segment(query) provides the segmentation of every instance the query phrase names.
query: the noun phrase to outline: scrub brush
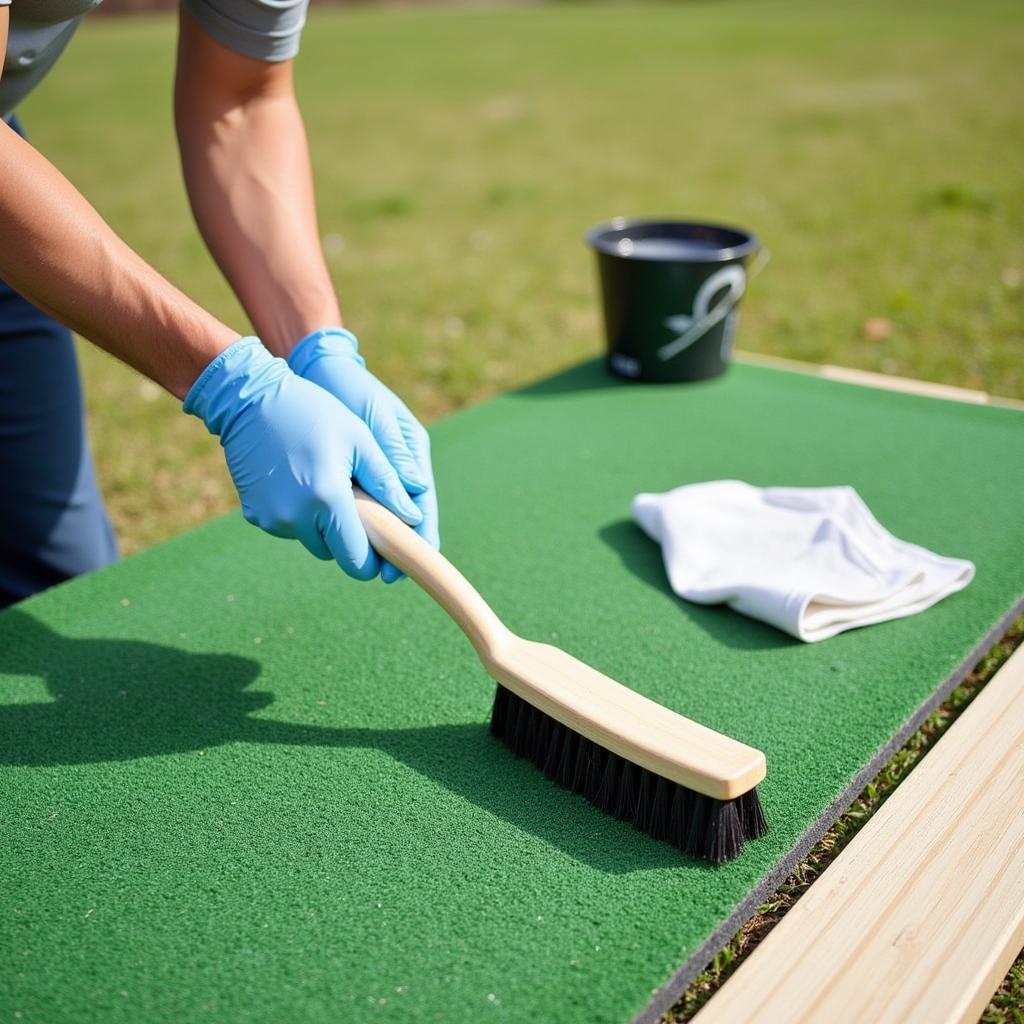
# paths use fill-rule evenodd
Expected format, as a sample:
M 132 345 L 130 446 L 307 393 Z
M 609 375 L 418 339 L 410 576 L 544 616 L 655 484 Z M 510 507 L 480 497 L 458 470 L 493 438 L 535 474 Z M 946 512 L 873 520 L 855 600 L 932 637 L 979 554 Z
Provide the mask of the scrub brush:
M 746 842 L 765 834 L 767 827 L 755 787 L 766 775 L 765 754 L 665 708 L 604 675 L 556 647 L 524 639 L 511 632 L 457 569 L 401 520 L 359 489 L 354 489 L 359 516 L 375 551 L 410 577 L 445 609 L 470 640 L 488 673 L 497 681 L 490 731 L 516 754 L 532 761 L 549 779 L 584 797 L 604 811 L 689 854 L 718 864 L 738 856 Z

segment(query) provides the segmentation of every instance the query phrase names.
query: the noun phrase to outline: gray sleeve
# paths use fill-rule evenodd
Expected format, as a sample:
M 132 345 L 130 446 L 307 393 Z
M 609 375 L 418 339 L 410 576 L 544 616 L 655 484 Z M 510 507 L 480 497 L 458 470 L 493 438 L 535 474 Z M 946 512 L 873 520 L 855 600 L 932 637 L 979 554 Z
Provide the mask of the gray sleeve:
M 225 46 L 241 55 L 260 60 L 275 62 L 291 59 L 298 53 L 300 36 L 305 20 L 308 0 L 181 0 L 182 4 L 212 37 Z

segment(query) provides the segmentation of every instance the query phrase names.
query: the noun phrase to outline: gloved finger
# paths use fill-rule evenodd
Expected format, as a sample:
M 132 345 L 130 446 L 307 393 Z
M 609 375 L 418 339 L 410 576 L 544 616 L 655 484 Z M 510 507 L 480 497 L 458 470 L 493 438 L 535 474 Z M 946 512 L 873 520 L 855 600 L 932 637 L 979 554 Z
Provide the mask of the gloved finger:
M 328 495 L 317 517 L 317 526 L 325 544 L 336 561 L 346 574 L 356 579 L 364 581 L 374 578 L 380 571 L 381 559 L 373 549 L 359 518 L 352 492 L 349 487 L 341 486 L 335 494 Z
M 414 496 L 413 500 L 423 514 L 423 521 L 415 528 L 416 532 L 435 548 L 439 549 L 440 545 L 437 522 L 438 522 L 436 495 L 436 490 L 432 486 L 429 490 Z M 392 564 L 384 561 L 381 568 L 381 578 L 385 583 L 390 584 L 406 578 L 404 573 Z
M 424 479 L 418 462 L 409 446 L 397 417 L 388 410 L 382 410 L 372 407 L 365 416 L 365 421 L 378 444 L 395 470 L 403 485 L 410 494 L 417 494 L 427 489 L 428 481 Z
M 280 518 L 254 508 L 247 503 L 243 503 L 242 511 L 245 519 L 271 535 L 279 538 L 299 540 L 307 550 L 317 558 L 323 560 L 330 560 L 332 556 L 314 523 L 297 523 L 285 518 Z
M 360 424 L 362 435 L 357 437 L 353 457 L 352 476 L 366 492 L 410 525 L 415 526 L 421 522 L 422 514 L 406 491 L 396 472 L 366 426 Z
M 400 421 L 408 444 L 419 464 L 421 471 L 430 485 L 422 492 L 412 498 L 423 515 L 422 521 L 416 528 L 422 537 L 436 548 L 440 548 L 438 518 L 438 506 L 431 461 L 429 436 L 426 431 L 410 413 Z
M 381 567 L 381 578 L 385 584 L 391 584 L 406 578 L 404 573 L 391 563 L 383 560 Z
M 313 555 L 320 560 L 327 561 L 331 560 L 334 556 L 325 542 L 321 533 L 313 524 L 311 528 L 296 532 L 296 539 Z
M 425 429 L 405 406 L 398 418 L 398 423 L 404 438 L 406 445 L 417 465 L 419 478 L 425 483 L 424 491 L 433 488 L 434 484 L 429 437 Z
M 438 507 L 436 489 L 432 486 L 426 491 L 412 498 L 422 515 L 422 520 L 415 528 L 417 533 L 436 549 L 440 548 L 438 517 Z

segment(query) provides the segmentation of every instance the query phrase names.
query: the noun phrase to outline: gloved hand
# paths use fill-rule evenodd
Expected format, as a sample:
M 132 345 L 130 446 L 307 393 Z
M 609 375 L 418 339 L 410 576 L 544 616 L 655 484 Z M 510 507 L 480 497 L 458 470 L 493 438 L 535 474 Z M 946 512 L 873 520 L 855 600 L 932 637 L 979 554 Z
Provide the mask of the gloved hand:
M 412 526 L 420 525 L 423 518 L 367 427 L 358 416 L 322 388 L 294 374 L 283 360 L 272 356 L 255 337 L 237 341 L 210 363 L 187 393 L 182 409 L 203 419 L 211 433 L 219 435 L 245 518 L 275 536 L 298 539 L 312 554 L 325 561 L 333 557 L 347 574 L 363 581 L 379 573 L 382 562 L 371 546 L 357 514 L 352 491 L 353 478 L 368 493 Z
M 425 430 L 401 400 L 365 368 L 355 335 L 343 328 L 329 328 L 313 332 L 301 340 L 289 356 L 288 361 L 293 371 L 331 393 L 360 418 L 370 430 L 422 514 L 422 520 L 415 529 L 435 548 L 439 547 L 437 500 L 431 464 L 429 439 Z M 385 582 L 392 582 L 403 576 L 397 568 L 385 561 L 380 573 Z

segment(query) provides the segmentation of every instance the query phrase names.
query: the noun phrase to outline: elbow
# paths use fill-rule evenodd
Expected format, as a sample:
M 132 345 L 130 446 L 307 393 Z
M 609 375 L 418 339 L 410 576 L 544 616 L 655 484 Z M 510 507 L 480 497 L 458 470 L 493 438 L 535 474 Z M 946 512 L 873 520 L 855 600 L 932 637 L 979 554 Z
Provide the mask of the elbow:
M 179 143 L 189 135 L 193 127 L 242 118 L 250 111 L 267 103 L 294 103 L 293 60 L 270 62 L 241 55 L 218 41 L 182 6 L 180 10 L 178 52 L 174 91 L 174 117 Z

